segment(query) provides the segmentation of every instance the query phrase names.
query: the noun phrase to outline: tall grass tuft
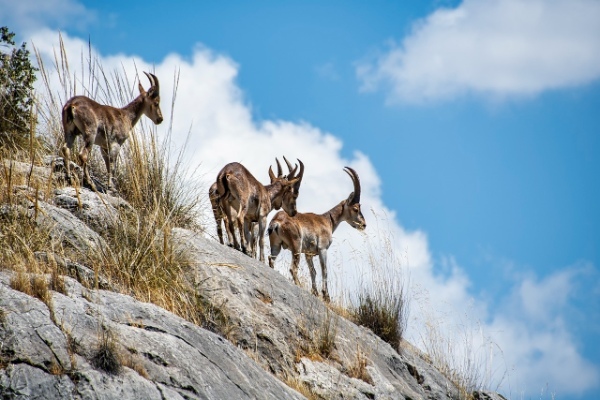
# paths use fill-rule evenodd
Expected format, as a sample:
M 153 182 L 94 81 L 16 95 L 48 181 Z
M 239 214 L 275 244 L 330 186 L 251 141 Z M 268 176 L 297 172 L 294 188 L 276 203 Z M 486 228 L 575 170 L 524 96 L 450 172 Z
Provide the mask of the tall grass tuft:
M 354 321 L 358 324 L 366 327 L 370 329 L 383 340 L 391 345 L 394 349 L 399 350 L 405 326 L 405 322 L 402 320 L 404 311 L 404 302 L 403 293 L 385 293 L 379 292 L 375 288 L 375 292 L 371 291 L 363 291 L 359 293 L 356 307 L 353 313 Z
M 464 314 L 467 319 L 463 322 L 456 324 L 449 324 L 445 318 L 432 310 L 428 305 L 421 305 L 421 314 L 424 320 L 424 326 L 419 337 L 420 341 L 419 346 L 424 351 L 423 358 L 428 361 L 458 387 L 462 399 L 471 400 L 473 391 L 488 390 L 496 391 L 504 379 L 507 370 L 502 371 L 502 352 L 498 345 L 488 336 L 484 332 L 480 323 L 474 322 L 468 317 L 469 313 Z
M 27 272 L 45 273 L 55 271 L 40 267 L 34 258 L 37 251 L 49 251 L 90 267 L 110 281 L 114 287 L 143 301 L 152 302 L 199 325 L 203 319 L 198 309 L 199 300 L 195 289 L 187 278 L 187 271 L 191 261 L 176 244 L 173 233 L 174 228 L 181 227 L 196 230 L 203 230 L 198 218 L 207 196 L 200 193 L 184 167 L 182 151 L 173 155 L 171 151 L 172 118 L 165 134 L 158 134 L 155 125 L 140 120 L 121 149 L 115 172 L 118 194 L 130 204 L 133 208 L 120 210 L 110 225 L 115 228 L 100 233 L 109 245 L 98 254 L 67 253 L 60 243 L 54 243 L 38 226 L 35 215 L 23 212 L 15 193 L 17 185 L 30 185 L 27 181 L 16 181 L 9 161 L 13 159 L 13 153 L 0 158 L 0 221 L 0 245 L 2 249 L 1 265 L 7 268 L 21 268 Z M 85 95 L 101 103 L 120 107 L 130 102 L 137 94 L 138 73 L 131 77 L 125 69 L 106 72 L 90 48 L 81 54 L 80 67 L 72 67 L 61 36 L 59 47 L 51 61 L 44 60 L 35 48 L 42 88 L 37 95 L 37 136 L 43 138 L 44 148 L 26 155 L 26 160 L 37 165 L 45 156 L 56 157 L 64 142 L 61 118 L 62 105 L 73 95 Z M 36 183 L 42 190 L 28 188 L 26 192 L 34 191 L 36 195 L 26 194 L 25 198 L 51 201 L 53 190 L 59 182 L 49 178 L 46 182 Z M 101 182 L 105 181 L 105 166 L 95 145 L 90 162 L 90 172 Z M 173 109 L 176 96 L 178 77 L 176 72 L 171 105 Z
M 368 260 L 367 272 L 360 277 L 357 292 L 349 295 L 350 311 L 351 319 L 357 324 L 367 327 L 383 340 L 391 345 L 396 351 L 400 351 L 400 345 L 407 327 L 410 301 L 407 291 L 408 279 L 402 267 L 402 263 L 395 253 L 391 241 L 391 236 L 383 239 L 379 238 L 374 240 L 370 238 L 366 241 Z
M 122 367 L 121 357 L 119 353 L 117 344 L 113 333 L 106 328 L 102 327 L 99 335 L 97 344 L 91 357 L 91 362 L 94 367 L 98 369 L 114 375 L 118 374 L 121 371 Z

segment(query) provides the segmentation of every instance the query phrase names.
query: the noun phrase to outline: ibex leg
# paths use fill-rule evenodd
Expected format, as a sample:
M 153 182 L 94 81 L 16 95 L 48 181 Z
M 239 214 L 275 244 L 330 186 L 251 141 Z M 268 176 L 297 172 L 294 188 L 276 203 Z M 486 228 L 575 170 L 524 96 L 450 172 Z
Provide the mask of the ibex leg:
M 95 186 L 89 174 L 88 161 L 94 144 L 95 138 L 95 133 L 89 132 L 84 133 L 84 146 L 79 154 L 79 162 L 83 169 L 84 182 L 88 185 L 93 189 L 95 189 Z
M 313 256 L 308 254 L 305 254 L 305 259 L 308 265 L 310 273 L 312 285 L 312 294 L 318 297 L 318 292 L 316 284 L 316 270 L 314 266 L 313 260 Z
M 108 187 L 113 190 L 114 187 L 113 174 L 116 167 L 116 162 L 120 149 L 120 145 L 117 143 L 113 143 L 110 148 L 110 150 L 104 149 L 106 148 L 101 148 L 102 155 L 105 162 L 108 178 Z
M 328 292 L 327 277 L 327 254 L 326 250 L 322 250 L 324 251 L 320 251 L 319 256 L 322 272 L 322 293 L 324 301 L 329 302 L 330 302 L 330 297 Z
M 292 263 L 290 271 L 291 274 L 295 284 L 300 287 L 300 283 L 298 277 L 298 268 L 300 260 L 300 253 L 292 250 Z
M 71 159 L 71 149 L 73 148 L 74 142 L 76 138 L 76 134 L 73 132 L 69 132 L 65 131 L 65 143 L 62 148 L 61 151 L 66 170 L 66 180 L 68 184 L 72 184 L 71 167 L 70 163 Z
M 260 257 L 259 260 L 264 263 L 265 259 L 264 248 L 264 243 L 265 229 L 267 217 L 262 217 L 264 218 L 259 219 L 258 226 L 258 244 L 260 253 Z M 253 239 L 253 247 L 255 247 L 256 241 L 257 240 Z

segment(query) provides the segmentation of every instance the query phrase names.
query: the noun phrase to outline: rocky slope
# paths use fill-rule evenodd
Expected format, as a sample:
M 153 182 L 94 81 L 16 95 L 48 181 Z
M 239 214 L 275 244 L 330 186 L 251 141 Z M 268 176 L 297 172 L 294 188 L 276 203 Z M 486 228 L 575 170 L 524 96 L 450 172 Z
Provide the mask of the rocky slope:
M 459 399 L 466 395 L 431 365 L 408 343 L 404 343 L 400 353 L 367 329 L 356 325 L 333 312 L 307 291 L 295 286 L 277 271 L 199 234 L 181 229 L 172 232 L 175 243 L 195 261 L 187 273 L 203 294 L 224 316 L 225 325 L 219 335 L 192 324 L 158 307 L 109 290 L 89 289 L 95 275 L 85 266 L 63 260 L 57 260 L 73 278 L 67 278 L 64 293 L 51 290 L 51 298 L 44 301 L 11 288 L 9 282 L 14 273 L 0 263 L 0 320 L 0 397 L 31 399 L 289 399 L 309 397 L 331 399 Z M 94 252 L 107 245 L 97 231 L 111 228 L 108 216 L 130 206 L 121 199 L 81 189 L 78 196 L 73 188 L 54 189 L 51 202 L 38 202 L 37 223 L 47 229 L 49 234 L 84 252 Z M 110 357 L 99 357 L 99 350 L 107 348 L 119 355 L 117 364 L 111 369 Z M 474 399 L 500 399 L 499 394 L 474 393 Z M 24 204 L 22 212 L 33 214 L 33 204 Z M 325 352 L 317 350 L 325 339 L 330 348 Z M 100 280 L 99 287 L 110 290 L 110 282 Z M 47 258 L 49 253 L 37 253 L 39 259 Z

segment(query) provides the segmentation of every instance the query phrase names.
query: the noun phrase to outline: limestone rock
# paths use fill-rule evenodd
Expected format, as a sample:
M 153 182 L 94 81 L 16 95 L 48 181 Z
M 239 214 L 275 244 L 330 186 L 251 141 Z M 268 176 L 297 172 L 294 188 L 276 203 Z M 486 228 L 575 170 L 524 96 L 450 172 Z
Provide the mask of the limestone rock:
M 3 366 L 0 370 L 0 398 L 13 398 L 76 399 L 80 398 L 149 399 L 177 398 L 198 399 L 299 399 L 303 397 L 262 369 L 243 352 L 221 337 L 192 324 L 152 304 L 142 303 L 127 296 L 107 291 L 86 289 L 73 279 L 66 278 L 68 296 L 53 291 L 50 307 L 41 301 L 9 287 L 10 273 L 0 272 L 0 308 L 2 312 L 2 322 L 0 326 L 1 360 Z M 103 341 L 105 331 L 109 334 L 123 368 L 117 375 L 97 369 L 90 361 Z

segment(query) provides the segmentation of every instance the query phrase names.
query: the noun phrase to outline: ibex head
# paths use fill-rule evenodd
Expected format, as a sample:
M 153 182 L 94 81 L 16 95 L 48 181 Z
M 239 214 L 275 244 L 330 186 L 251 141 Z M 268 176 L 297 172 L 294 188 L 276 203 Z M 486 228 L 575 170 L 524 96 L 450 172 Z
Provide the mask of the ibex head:
M 162 113 L 160 107 L 160 90 L 158 78 L 154 75 L 150 73 L 144 72 L 144 73 L 149 79 L 151 85 L 147 92 L 144 89 L 140 82 L 138 87 L 143 100 L 143 111 L 145 115 L 149 118 L 156 124 L 160 124 L 163 120 Z
M 284 157 L 289 169 L 289 174 L 284 177 L 279 160 L 276 157 L 277 169 L 277 177 L 273 172 L 271 166 L 269 169 L 269 176 L 272 184 L 278 182 L 282 185 L 282 189 L 272 202 L 272 206 L 275 210 L 282 208 L 291 216 L 295 216 L 297 212 L 296 203 L 304 169 L 303 163 L 299 160 L 300 166 L 300 174 L 295 177 L 295 173 L 298 167 L 297 166 L 292 170 L 291 165 Z
M 366 221 L 361 211 L 360 199 L 361 191 L 360 181 L 357 172 L 349 167 L 345 167 L 344 170 L 352 179 L 354 186 L 354 191 L 349 195 L 344 208 L 344 213 L 347 213 L 346 218 L 347 222 L 354 228 L 363 231 L 366 227 Z

